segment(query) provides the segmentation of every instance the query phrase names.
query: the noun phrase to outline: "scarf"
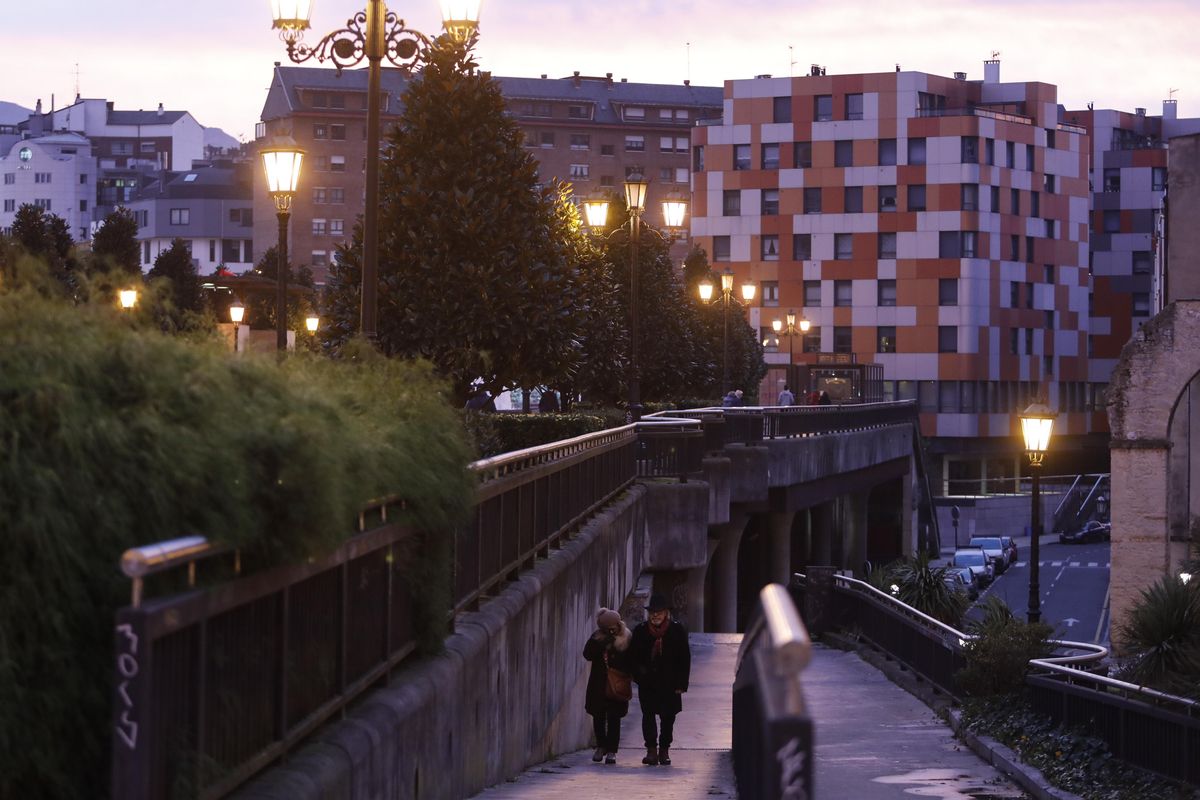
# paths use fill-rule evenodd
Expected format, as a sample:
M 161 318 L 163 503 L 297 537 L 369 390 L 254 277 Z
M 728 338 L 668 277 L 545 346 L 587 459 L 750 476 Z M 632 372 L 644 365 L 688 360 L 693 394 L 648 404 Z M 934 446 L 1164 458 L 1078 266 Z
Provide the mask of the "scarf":
M 651 658 L 657 660 L 662 654 L 663 638 L 670 624 L 670 617 L 668 616 L 663 621 L 662 626 L 657 626 L 651 622 L 647 623 L 649 632 L 654 636 L 654 642 L 652 647 Z

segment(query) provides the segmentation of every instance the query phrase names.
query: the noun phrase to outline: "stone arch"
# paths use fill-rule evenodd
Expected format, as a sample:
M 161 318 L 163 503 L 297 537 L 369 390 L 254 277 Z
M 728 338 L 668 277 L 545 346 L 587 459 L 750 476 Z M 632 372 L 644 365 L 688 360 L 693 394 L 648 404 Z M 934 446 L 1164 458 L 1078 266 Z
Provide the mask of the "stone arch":
M 1111 472 L 1112 566 L 1110 591 L 1113 631 L 1120 625 L 1143 590 L 1164 575 L 1174 573 L 1188 556 L 1188 539 L 1171 520 L 1179 518 L 1179 499 L 1170 499 L 1192 466 L 1200 464 L 1193 452 L 1192 425 L 1200 416 L 1200 392 L 1191 389 L 1200 373 L 1200 301 L 1177 301 L 1145 324 L 1125 346 L 1111 377 L 1108 396 L 1108 414 L 1111 433 Z M 1183 513 L 1190 518 L 1192 504 L 1188 500 Z M 1200 481 L 1187 481 L 1189 495 L 1198 490 L 1189 486 Z

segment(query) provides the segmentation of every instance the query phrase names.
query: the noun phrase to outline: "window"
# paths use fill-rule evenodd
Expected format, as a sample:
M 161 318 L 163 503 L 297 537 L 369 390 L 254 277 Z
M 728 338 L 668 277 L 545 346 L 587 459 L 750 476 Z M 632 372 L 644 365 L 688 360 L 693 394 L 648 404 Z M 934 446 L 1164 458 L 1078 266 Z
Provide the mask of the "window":
M 802 351 L 805 353 L 821 353 L 821 328 L 818 326 L 812 326 L 808 332 L 802 336 Z
M 1030 216 L 1035 217 L 1040 217 L 1040 192 L 1036 191 L 1030 191 Z
M 334 187 L 329 189 L 329 202 L 335 204 L 344 203 L 344 189 L 342 188 Z
M 624 109 L 624 118 L 628 120 L 644 120 L 646 115 L 645 108 L 643 107 L 629 106 Z
M 1020 237 L 1016 234 L 1010 235 L 1009 261 L 1018 261 L 1020 258 Z
M 814 97 L 814 121 L 827 121 L 832 120 L 832 112 L 833 100 L 832 95 L 818 95 Z
M 994 213 L 1000 213 L 1000 187 L 996 186 L 990 186 L 990 211 Z
M 805 307 L 819 307 L 822 305 L 821 296 L 821 282 L 818 280 L 807 280 L 803 282 L 804 298 L 804 303 Z
M 1031 263 L 1034 259 L 1034 237 L 1030 236 L 1025 236 L 1025 259 L 1026 263 Z
M 538 103 L 523 103 L 520 109 L 522 114 L 527 116 L 546 117 L 552 116 L 552 109 L 549 103 L 540 102 Z
M 730 261 L 730 236 L 715 236 L 713 239 L 713 261 Z
M 540 135 L 540 147 L 549 149 L 555 147 L 555 132 L 543 131 Z
M 1044 329 L 1053 331 L 1055 328 L 1055 312 L 1052 310 L 1044 310 Z
M 961 241 L 960 232 L 956 231 L 941 231 L 939 234 L 939 258 L 960 258 L 960 247 Z
M 1055 220 L 1051 219 L 1044 220 L 1045 226 L 1045 238 L 1050 239 L 1056 238 L 1055 234 L 1056 230 Z
M 4 185 L 15 185 L 15 173 L 4 173 Z
M 177 226 L 190 224 L 190 209 L 186 208 L 174 208 L 169 210 L 169 216 L 170 224 Z
M 747 144 L 734 145 L 734 170 L 749 170 L 751 167 L 751 145 Z
M 1004 166 L 1011 169 L 1015 167 L 1015 142 L 1005 142 L 1006 148 L 1005 152 L 1006 158 Z
M 810 187 L 804 189 L 803 214 L 816 214 L 821 213 L 821 187 Z
M 844 188 L 844 213 L 861 213 L 863 210 L 863 187 L 859 186 L 849 186 Z
M 208 258 L 209 262 L 216 262 L 216 247 L 217 241 L 209 239 L 209 254 Z
M 811 249 L 812 239 L 811 234 L 793 234 L 793 260 L 804 260 L 811 259 Z
M 333 219 L 329 221 L 329 233 L 333 236 L 344 236 L 344 221 L 341 219 Z
M 4 200 L 4 212 L 15 212 L 15 199 L 10 198 Z
M 938 353 L 953 353 L 958 352 L 958 344 L 957 340 L 958 330 L 956 326 L 938 326 Z
M 775 261 L 779 260 L 779 239 L 778 235 L 762 235 L 760 242 L 760 251 L 761 259 L 765 261 Z
M 343 124 L 331 124 L 329 127 L 330 139 L 335 140 L 346 140 L 346 126 Z
M 140 228 L 144 228 L 148 226 L 148 210 L 140 210 L 135 212 L 136 221 Z M 244 213 L 241 223 L 245 226 L 252 224 L 250 209 L 243 209 Z
M 587 180 L 589 177 L 590 169 L 590 165 L 586 164 L 571 164 L 569 167 L 569 174 L 571 179 L 576 180 Z
M 907 211 L 926 211 L 926 186 L 922 184 L 916 185 L 911 185 L 907 187 Z
M 589 119 L 588 106 L 579 105 L 568 105 L 568 117 L 574 119 Z
M 1043 356 L 1043 373 L 1046 375 L 1053 375 L 1053 357 L 1048 355 Z
M 834 280 L 834 307 L 847 307 L 852 306 L 853 302 L 852 297 L 852 282 L 849 280 Z
M 963 231 L 961 234 L 961 254 L 963 258 L 975 258 L 977 254 L 977 233 L 974 231 Z
M 35 173 L 35 184 L 47 184 L 51 183 L 52 173 L 44 172 Z
M 704 146 L 697 146 L 693 148 L 693 172 L 702 172 L 705 168 L 705 150 Z M 602 146 L 602 155 L 604 155 L 603 148 Z
M 151 243 L 148 241 L 144 241 L 142 251 L 142 263 L 147 264 L 151 262 Z
M 1150 297 L 1148 292 L 1134 292 L 1132 295 L 1132 314 L 1135 316 L 1150 316 Z
M 1014 215 L 1020 215 L 1020 193 L 1019 189 L 1013 188 L 1010 191 L 1010 213 Z
M 314 123 L 312 137 L 314 139 L 327 139 L 329 135 L 327 125 L 323 123 Z
M 773 216 L 779 214 L 779 189 L 764 189 L 761 193 L 761 214 L 765 216 Z
M 780 151 L 778 143 L 762 144 L 761 151 L 761 168 L 765 170 L 768 169 L 779 169 Z
M 327 257 L 327 251 L 311 251 L 311 258 L 310 262 L 311 266 L 325 266 L 328 264 Z
M 938 290 L 938 294 L 939 306 L 956 306 L 958 303 L 958 279 L 954 278 L 945 278 L 939 279 Z
M 894 307 L 896 304 L 896 281 L 893 279 L 882 279 L 877 281 L 877 305 L 881 307 Z
M 314 187 L 312 191 L 312 202 L 315 204 L 323 204 L 327 202 L 326 195 L 326 189 L 322 187 Z
M 835 142 L 835 167 L 848 167 L 853 166 L 853 142 L 850 140 L 840 140 Z
M 571 150 L 590 150 L 590 134 L 583 134 L 575 133 L 570 135 L 570 141 L 569 145 Z
M 329 156 L 317 155 L 313 157 L 313 171 L 329 171 Z
M 1025 155 L 1026 159 L 1025 168 L 1026 171 L 1034 171 L 1034 156 L 1035 152 L 1033 144 L 1025 144 Z
M 769 326 L 759 328 L 759 336 L 765 352 L 778 352 L 779 346 L 779 339 L 775 334 L 773 328 Z
M 960 381 L 938 381 L 938 411 L 944 413 L 959 413 L 961 409 L 959 394 Z
M 835 253 L 834 258 L 838 260 L 847 260 L 852 258 L 853 254 L 852 250 L 853 240 L 852 234 L 846 233 L 834 234 Z
M 985 141 L 985 163 L 988 165 L 994 165 L 995 161 L 995 140 L 991 138 L 987 138 Z
M 978 164 L 978 138 L 965 136 L 960 138 L 961 162 L 974 164 Z
M 641 135 L 626 135 L 624 141 L 624 149 L 628 152 L 643 152 L 645 149 L 645 138 Z
M 326 93 L 312 93 L 310 101 L 313 108 L 324 108 L 328 107 L 328 97 Z
M 341 94 L 336 93 L 330 95 L 330 107 L 336 109 L 345 109 L 345 96 Z
M 761 281 L 760 288 L 763 306 L 779 306 L 779 285 L 777 281 Z
M 926 138 L 910 138 L 908 141 L 908 152 L 907 163 L 911 165 L 921 165 L 926 164 Z
M 1025 355 L 1034 355 L 1034 331 L 1031 327 L 1024 330 L 1025 348 Z
M 879 210 L 882 212 L 894 212 L 897 208 L 897 187 L 894 185 L 882 185 L 878 187 L 879 203 Z
M 1151 255 L 1149 251 L 1134 251 L 1132 255 L 1132 272 L 1135 274 L 1148 274 L 1152 271 Z
M 132 142 L 122 141 L 117 141 L 112 144 L 112 155 L 132 155 L 133 151 L 133 147 Z
M 1119 168 L 1105 168 L 1103 171 L 1103 192 L 1119 192 L 1121 188 L 1121 176 Z
M 345 156 L 335 155 L 330 157 L 329 166 L 330 171 L 335 172 L 345 172 L 346 162 Z
M 1019 355 L 1019 329 L 1013 328 L 1009 330 L 1009 353 L 1012 355 Z
M 773 100 L 773 123 L 790 123 L 792 120 L 792 98 L 790 97 L 775 97 Z
M 602 144 L 600 150 L 600 155 L 603 156 L 610 156 L 610 157 L 615 155 L 615 146 L 611 144 Z M 698 150 L 702 150 L 702 148 L 697 148 Z
M 845 119 L 850 120 L 859 120 L 863 119 L 863 94 L 859 93 L 845 95 Z
M 609 175 L 602 175 L 600 178 L 600 186 L 605 187 L 614 187 L 614 180 L 613 176 Z
M 325 219 L 314 218 L 312 221 L 312 235 L 317 236 L 322 236 L 326 234 L 327 230 L 327 224 Z
M 1165 191 L 1167 182 L 1167 169 L 1164 167 L 1153 167 L 1151 173 L 1151 187 L 1153 191 Z
M 1045 174 L 1043 181 L 1043 189 L 1048 193 L 1053 194 L 1056 190 L 1056 176 L 1049 174 Z
M 1103 233 L 1116 233 L 1120 232 L 1120 210 L 1105 210 L 1103 213 Z
M 1014 281 L 1010 283 L 1010 290 L 1009 307 L 1014 309 L 1020 307 L 1019 292 L 1019 283 Z
M 1034 309 L 1034 284 L 1031 282 L 1025 282 L 1025 296 L 1026 300 L 1025 307 L 1028 309 Z
M 853 352 L 852 343 L 852 334 L 853 328 L 849 326 L 834 326 L 834 333 L 833 352 L 838 353 L 849 353 Z
M 893 326 L 880 326 L 876 328 L 876 352 L 881 353 L 896 353 L 896 328 Z
M 878 163 L 882 166 L 897 165 L 897 146 L 896 139 L 891 138 L 880 139 L 878 143 Z
M 878 258 L 883 259 L 893 259 L 897 257 L 897 234 L 894 232 L 882 232 L 878 234 Z
M 687 167 L 677 167 L 675 170 L 675 181 L 678 183 L 683 183 L 685 184 L 689 182 L 690 173 Z
M 974 184 L 962 184 L 960 188 L 961 209 L 965 211 L 974 211 L 978 209 L 978 186 Z
M 723 216 L 739 216 L 741 213 L 741 195 L 740 190 L 724 190 L 722 194 L 722 212 Z
M 1048 284 L 1055 284 L 1055 267 L 1051 264 L 1044 264 L 1044 282 Z
M 1046 129 L 1046 147 L 1053 150 L 1056 146 L 1056 131 L 1053 129 Z
M 793 144 L 794 168 L 812 168 L 812 144 L 808 141 L 798 141 Z

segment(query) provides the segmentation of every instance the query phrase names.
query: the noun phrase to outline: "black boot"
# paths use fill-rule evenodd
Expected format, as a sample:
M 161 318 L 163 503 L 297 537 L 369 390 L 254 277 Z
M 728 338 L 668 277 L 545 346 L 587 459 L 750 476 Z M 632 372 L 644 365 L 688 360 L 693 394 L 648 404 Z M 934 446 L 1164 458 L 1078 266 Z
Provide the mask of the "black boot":
M 647 751 L 646 756 L 642 759 L 642 763 L 646 765 L 657 765 L 659 762 L 659 757 L 658 748 L 651 746 L 647 746 Z
M 665 746 L 659 749 L 658 754 L 658 764 L 668 766 L 671 764 L 671 760 L 669 756 L 669 748 Z

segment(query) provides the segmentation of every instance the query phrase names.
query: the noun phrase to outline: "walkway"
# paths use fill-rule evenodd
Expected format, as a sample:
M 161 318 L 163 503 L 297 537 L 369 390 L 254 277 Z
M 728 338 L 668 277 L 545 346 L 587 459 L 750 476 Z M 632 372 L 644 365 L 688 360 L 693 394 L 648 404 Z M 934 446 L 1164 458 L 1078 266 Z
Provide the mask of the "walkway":
M 1023 798 L 1022 792 L 964 747 L 930 709 L 853 654 L 818 646 L 812 663 L 804 674 L 805 694 L 816 722 L 815 796 L 832 800 L 877 800 L 917 796 L 949 799 Z M 517 779 L 478 794 L 479 800 L 621 800 L 651 796 L 657 800 L 694 800 L 736 797 L 729 749 L 731 737 L 731 690 L 740 635 L 692 634 L 693 673 L 689 692 L 684 696 L 684 712 L 678 717 L 671 767 L 647 767 L 641 764 L 640 713 L 635 699 L 622 727 L 623 744 L 615 767 L 592 763 L 591 750 L 579 751 L 532 768 Z

